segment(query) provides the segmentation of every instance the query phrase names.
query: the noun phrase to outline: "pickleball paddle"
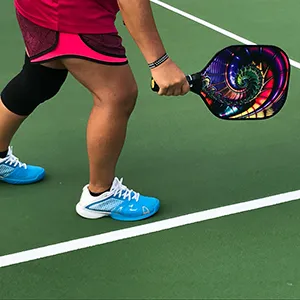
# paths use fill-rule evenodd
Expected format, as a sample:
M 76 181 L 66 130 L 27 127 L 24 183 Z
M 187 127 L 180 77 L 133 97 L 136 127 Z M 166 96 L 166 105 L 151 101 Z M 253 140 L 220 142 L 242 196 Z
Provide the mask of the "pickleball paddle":
M 221 119 L 241 120 L 252 119 L 266 119 L 275 116 L 282 108 L 286 101 L 288 92 L 290 75 L 290 65 L 288 56 L 283 50 L 275 46 L 253 45 L 239 45 L 228 47 L 222 50 L 215 55 L 202 71 L 186 76 L 189 83 L 191 92 L 200 96 L 212 114 Z M 151 87 L 153 91 L 158 92 L 160 88 L 152 78 Z

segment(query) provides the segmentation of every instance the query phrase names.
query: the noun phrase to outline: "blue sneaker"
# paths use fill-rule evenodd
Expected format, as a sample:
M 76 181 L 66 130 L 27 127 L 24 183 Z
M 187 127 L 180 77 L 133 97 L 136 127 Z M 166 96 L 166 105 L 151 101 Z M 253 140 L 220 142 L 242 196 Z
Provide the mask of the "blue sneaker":
M 159 200 L 155 198 L 140 195 L 140 194 L 128 188 L 122 184 L 123 179 L 115 178 L 110 191 L 104 193 L 97 197 L 91 196 L 87 184 L 83 189 L 82 195 L 80 200 L 76 207 L 76 212 L 82 217 L 90 219 L 96 219 L 108 216 L 116 220 L 125 221 L 136 221 L 148 218 L 155 214 L 159 210 L 160 204 Z
M 17 185 L 25 184 L 29 184 L 37 182 L 43 179 L 45 175 L 45 170 L 40 167 L 27 165 L 24 163 L 20 162 L 18 158 L 13 155 L 12 151 L 12 147 L 9 147 L 8 153 L 6 157 L 0 160 L 0 180 L 7 183 Z

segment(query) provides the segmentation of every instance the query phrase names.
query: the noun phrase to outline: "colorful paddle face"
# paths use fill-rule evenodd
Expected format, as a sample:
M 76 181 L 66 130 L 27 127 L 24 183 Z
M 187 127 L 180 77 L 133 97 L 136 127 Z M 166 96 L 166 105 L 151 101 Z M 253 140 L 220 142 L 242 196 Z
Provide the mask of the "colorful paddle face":
M 285 103 L 287 96 L 290 73 L 290 64 L 287 56 L 280 48 L 273 46 L 245 46 L 231 46 L 220 51 L 212 59 L 201 72 L 186 77 L 191 85 L 191 91 L 201 96 L 209 109 L 216 117 L 223 119 L 241 120 L 252 119 L 267 119 L 277 114 Z

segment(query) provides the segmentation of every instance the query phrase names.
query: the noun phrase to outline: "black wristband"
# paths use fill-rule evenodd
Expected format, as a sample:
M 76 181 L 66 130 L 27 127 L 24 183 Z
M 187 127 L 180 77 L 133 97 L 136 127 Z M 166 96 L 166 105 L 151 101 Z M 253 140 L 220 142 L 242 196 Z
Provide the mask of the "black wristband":
M 149 64 L 148 65 L 150 69 L 156 68 L 157 67 L 166 61 L 169 57 L 167 53 L 164 54 L 164 55 L 155 61 Z

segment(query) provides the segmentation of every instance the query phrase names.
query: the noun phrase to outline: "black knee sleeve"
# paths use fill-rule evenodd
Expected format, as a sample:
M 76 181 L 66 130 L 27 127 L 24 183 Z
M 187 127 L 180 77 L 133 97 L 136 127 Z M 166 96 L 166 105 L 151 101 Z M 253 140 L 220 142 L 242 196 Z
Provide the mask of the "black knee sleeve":
M 38 105 L 50 99 L 56 95 L 67 78 L 68 71 L 66 70 L 53 69 L 42 66 L 38 64 L 31 64 L 27 55 L 26 55 L 24 64 L 21 72 L 16 77 L 11 80 L 1 93 L 2 102 L 7 108 L 9 110 L 17 115 L 26 116 L 30 115 Z

